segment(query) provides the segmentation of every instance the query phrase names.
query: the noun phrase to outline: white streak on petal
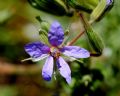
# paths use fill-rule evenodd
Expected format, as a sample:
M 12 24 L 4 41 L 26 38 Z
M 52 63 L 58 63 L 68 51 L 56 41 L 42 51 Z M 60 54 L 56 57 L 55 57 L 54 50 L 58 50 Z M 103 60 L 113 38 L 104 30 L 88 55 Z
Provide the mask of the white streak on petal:
M 45 58 L 46 58 L 50 55 L 48 54 L 42 54 L 40 57 L 36 58 L 32 58 L 32 61 L 35 62 L 42 60 Z

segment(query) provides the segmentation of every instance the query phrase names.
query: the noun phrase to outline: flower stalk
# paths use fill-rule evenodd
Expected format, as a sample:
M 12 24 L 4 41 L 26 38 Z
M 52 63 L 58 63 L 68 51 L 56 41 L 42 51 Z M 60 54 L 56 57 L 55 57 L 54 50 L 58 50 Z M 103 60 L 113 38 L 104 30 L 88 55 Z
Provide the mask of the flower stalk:
M 74 44 L 84 33 L 84 31 L 80 33 L 76 36 L 76 37 L 69 42 L 68 43 L 67 45 L 69 46 Z

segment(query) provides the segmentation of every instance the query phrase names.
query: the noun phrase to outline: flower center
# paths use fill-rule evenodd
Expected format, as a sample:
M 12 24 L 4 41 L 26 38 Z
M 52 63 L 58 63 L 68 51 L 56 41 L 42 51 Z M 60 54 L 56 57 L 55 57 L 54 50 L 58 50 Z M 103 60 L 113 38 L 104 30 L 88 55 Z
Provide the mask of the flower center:
M 58 48 L 56 47 L 51 47 L 50 50 L 50 55 L 56 58 L 58 58 L 60 56 L 60 52 Z

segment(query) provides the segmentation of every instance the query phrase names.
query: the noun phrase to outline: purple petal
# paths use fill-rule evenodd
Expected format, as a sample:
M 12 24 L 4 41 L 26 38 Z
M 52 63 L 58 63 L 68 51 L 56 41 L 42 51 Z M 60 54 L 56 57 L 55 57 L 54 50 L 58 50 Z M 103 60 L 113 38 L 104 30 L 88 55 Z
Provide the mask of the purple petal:
M 46 45 L 40 42 L 32 42 L 34 43 L 30 43 L 26 45 L 25 44 L 25 48 L 24 46 L 26 52 L 33 58 L 35 59 L 40 58 L 43 54 L 47 54 L 49 52 L 50 48 Z
M 71 71 L 68 65 L 64 60 L 62 57 L 59 57 L 57 60 L 57 66 L 60 73 L 66 80 L 69 85 L 71 82 Z
M 53 57 L 51 56 L 49 56 L 46 61 L 42 69 L 42 75 L 44 80 L 49 81 L 50 81 L 52 76 L 53 70 Z
M 62 27 L 59 22 L 56 21 L 52 23 L 48 34 L 48 39 L 51 45 L 56 46 L 60 46 L 58 45 L 62 44 L 64 37 L 64 32 L 62 28 Z
M 86 58 L 90 57 L 90 54 L 86 49 L 78 47 L 79 46 L 66 46 L 64 47 L 63 47 L 61 51 L 63 52 L 63 54 L 71 57 L 78 58 Z
M 111 5 L 113 2 L 113 0 L 106 0 L 107 4 L 107 6 Z

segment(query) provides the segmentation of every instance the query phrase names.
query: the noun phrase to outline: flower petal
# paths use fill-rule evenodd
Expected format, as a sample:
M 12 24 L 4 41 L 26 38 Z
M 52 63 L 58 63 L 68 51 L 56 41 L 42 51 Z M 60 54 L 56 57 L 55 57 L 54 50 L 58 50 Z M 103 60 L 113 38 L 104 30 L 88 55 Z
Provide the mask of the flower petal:
M 62 44 L 64 37 L 64 32 L 62 28 L 62 27 L 59 22 L 56 21 L 52 23 L 48 34 L 48 39 L 51 45 L 56 46 L 60 46 L 58 45 Z
M 51 56 L 49 56 L 46 61 L 42 69 L 42 75 L 44 80 L 49 81 L 50 81 L 52 76 L 53 70 L 53 57 Z
M 64 60 L 62 57 L 60 57 L 57 59 L 57 63 L 56 61 L 58 69 L 60 73 L 66 80 L 69 85 L 71 82 L 71 71 L 68 65 Z
M 40 42 L 32 42 L 34 43 L 30 43 L 26 45 L 25 44 L 25 48 L 24 46 L 26 52 L 36 61 L 37 61 L 38 58 L 42 58 L 40 57 L 44 54 L 47 54 L 49 52 L 50 48 L 46 45 Z M 35 59 L 36 59 L 37 60 L 35 60 Z
M 106 0 L 107 6 L 111 5 L 113 2 L 113 0 Z
M 61 50 L 63 53 L 65 55 L 76 58 L 86 58 L 90 57 L 90 55 L 89 51 L 86 50 L 86 49 L 78 47 L 79 46 L 66 46 L 61 49 Z

